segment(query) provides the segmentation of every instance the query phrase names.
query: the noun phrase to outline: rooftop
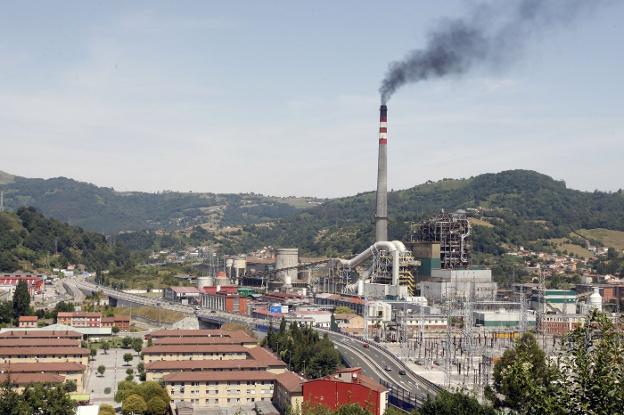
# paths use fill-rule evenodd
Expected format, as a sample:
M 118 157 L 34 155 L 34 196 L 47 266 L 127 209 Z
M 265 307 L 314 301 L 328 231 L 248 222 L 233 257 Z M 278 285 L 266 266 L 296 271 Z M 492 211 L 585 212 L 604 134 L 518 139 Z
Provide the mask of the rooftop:
M 160 361 L 150 362 L 145 365 L 145 369 L 149 371 L 181 370 L 188 371 L 216 370 L 225 369 L 265 369 L 269 366 L 261 361 L 253 359 L 244 359 L 218 360 L 210 359 L 208 360 L 194 360 Z
M 7 347 L 0 347 L 0 356 L 19 356 L 23 355 L 32 356 L 61 355 L 80 355 L 84 356 L 89 355 L 89 351 L 87 349 L 78 347 L 29 347 L 25 348 Z
M 19 322 L 36 322 L 38 321 L 38 317 L 36 316 L 20 316 L 18 319 Z
M 6 374 L 0 374 L 0 383 L 4 383 L 10 380 L 10 383 L 16 385 L 26 385 L 34 383 L 62 383 L 65 378 L 59 375 L 48 373 L 11 373 L 10 375 Z
M 187 353 L 191 354 L 198 353 L 246 353 L 252 350 L 245 347 L 237 345 L 153 345 L 155 346 L 150 346 L 143 349 L 144 354 L 178 353 Z
M 30 373 L 53 372 L 82 372 L 87 368 L 83 365 L 76 362 L 37 362 L 35 363 L 4 363 L 0 364 L 0 373 L 4 373 L 8 372 L 13 373 Z
M 276 381 L 280 383 L 289 393 L 302 393 L 302 386 L 305 381 L 306 380 L 293 372 L 287 371 L 276 376 Z
M 256 381 L 275 380 L 276 375 L 270 372 L 262 371 L 218 371 L 220 372 L 209 371 L 201 372 L 179 372 L 167 374 L 162 378 L 166 382 L 182 382 L 221 381 Z
M 71 338 L 0 338 L 0 348 L 5 347 L 76 347 L 80 346 L 80 340 Z
M 167 337 L 200 337 L 204 336 L 209 337 L 232 337 L 232 335 L 237 335 L 238 331 L 229 331 L 218 329 L 160 329 L 152 332 L 145 336 L 148 338 Z
M 80 339 L 82 338 L 82 334 L 78 332 L 70 330 L 57 330 L 35 329 L 0 329 L 0 338 L 75 338 Z

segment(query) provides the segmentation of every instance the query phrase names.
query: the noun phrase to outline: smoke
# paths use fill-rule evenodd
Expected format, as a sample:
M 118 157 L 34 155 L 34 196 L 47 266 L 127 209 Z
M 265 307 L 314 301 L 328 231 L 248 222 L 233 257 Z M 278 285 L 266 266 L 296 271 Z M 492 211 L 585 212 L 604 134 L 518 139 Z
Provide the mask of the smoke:
M 572 22 L 579 16 L 583 16 L 597 6 L 606 2 L 595 0 L 517 0 L 478 5 L 472 8 L 466 17 L 457 19 L 444 19 L 428 34 L 425 48 L 410 51 L 403 60 L 391 63 L 379 89 L 382 104 L 386 103 L 395 92 L 402 86 L 432 78 L 442 78 L 450 75 L 461 76 L 477 66 L 496 68 L 503 68 L 519 57 L 525 44 L 533 36 L 549 29 Z

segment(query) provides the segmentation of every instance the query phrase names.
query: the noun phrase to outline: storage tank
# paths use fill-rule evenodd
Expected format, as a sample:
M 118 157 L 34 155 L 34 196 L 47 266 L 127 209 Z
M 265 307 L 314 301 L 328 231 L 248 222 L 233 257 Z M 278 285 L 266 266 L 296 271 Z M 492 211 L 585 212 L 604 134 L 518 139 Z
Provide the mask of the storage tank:
M 298 252 L 298 248 L 278 248 L 277 251 L 275 268 L 278 270 L 284 268 L 295 267 L 299 265 Z M 284 271 L 278 271 L 277 274 L 278 280 L 281 281 L 284 288 L 288 288 L 292 287 L 292 281 L 297 279 L 297 268 Z
M 245 274 L 246 266 L 246 258 L 235 258 L 233 262 L 233 266 L 235 270 L 235 275 L 238 279 L 240 276 Z
M 197 287 L 201 292 L 204 287 L 212 287 L 214 284 L 214 278 L 211 276 L 201 276 L 197 277 Z
M 589 306 L 590 310 L 595 309 L 599 311 L 602 311 L 602 298 L 599 292 L 599 288 L 598 287 L 594 287 L 593 289 L 593 293 L 590 295 L 589 300 Z
M 226 275 L 225 272 L 221 271 L 219 272 L 217 272 L 215 283 L 215 285 L 220 286 L 229 285 L 229 280 Z

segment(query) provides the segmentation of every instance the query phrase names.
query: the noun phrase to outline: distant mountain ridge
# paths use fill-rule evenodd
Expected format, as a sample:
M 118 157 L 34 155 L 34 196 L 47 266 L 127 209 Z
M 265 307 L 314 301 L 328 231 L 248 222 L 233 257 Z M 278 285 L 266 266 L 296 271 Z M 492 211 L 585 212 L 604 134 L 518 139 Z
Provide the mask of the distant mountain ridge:
M 211 230 L 210 242 L 221 245 L 223 251 L 242 252 L 267 245 L 280 246 L 298 246 L 306 253 L 324 255 L 345 255 L 363 249 L 373 240 L 374 191 L 331 200 L 279 198 L 252 194 L 224 194 L 167 192 L 161 193 L 121 192 L 65 178 L 30 179 L 0 174 L 0 178 L 9 177 L 7 184 L 0 181 L 0 190 L 5 191 L 5 203 L 10 209 L 30 205 L 47 215 L 74 225 L 105 233 L 146 229 L 180 230 L 203 224 Z M 397 239 L 410 240 L 410 223 L 443 210 L 471 209 L 474 215 L 494 226 L 475 226 L 474 248 L 480 252 L 501 253 L 504 246 L 527 244 L 540 240 L 565 236 L 574 230 L 600 228 L 624 231 L 624 192 L 586 192 L 567 188 L 564 182 L 533 171 L 523 170 L 510 170 L 497 173 L 488 173 L 465 179 L 444 179 L 389 193 L 390 237 Z M 228 225 L 240 228 L 234 232 L 219 232 Z
M 211 224 L 215 227 L 261 222 L 286 217 L 297 212 L 300 208 L 320 203 L 320 199 L 308 198 L 282 198 L 251 194 L 229 194 L 166 192 L 157 193 L 135 192 L 118 192 L 111 188 L 102 187 L 62 177 L 48 179 L 24 178 L 0 172 L 0 190 L 4 191 L 5 207 L 11 211 L 23 206 L 33 206 L 46 215 L 65 222 L 98 232 L 111 233 L 149 229 L 159 229 L 174 230 L 201 224 Z

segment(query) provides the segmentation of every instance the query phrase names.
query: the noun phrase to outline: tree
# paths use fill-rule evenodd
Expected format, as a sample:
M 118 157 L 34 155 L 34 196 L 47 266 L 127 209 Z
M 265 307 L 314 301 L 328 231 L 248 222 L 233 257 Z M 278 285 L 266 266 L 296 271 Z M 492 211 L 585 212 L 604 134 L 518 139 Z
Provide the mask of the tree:
M 130 376 L 132 376 L 134 374 L 134 370 L 131 368 L 129 368 L 126 370 L 126 374 Z
M 334 313 L 331 314 L 330 323 L 330 329 L 331 331 L 335 331 L 337 332 L 339 328 L 336 322 L 336 319 Z
M 493 383 L 494 391 L 488 389 L 485 394 L 493 401 L 496 407 L 505 408 L 524 413 L 531 408 L 541 413 L 561 413 L 556 411 L 557 406 L 556 397 L 559 391 L 557 385 L 558 372 L 554 366 L 548 363 L 546 356 L 539 346 L 534 335 L 525 332 L 512 349 L 507 350 L 496 364 L 493 373 Z
M 165 388 L 157 382 L 151 381 L 149 382 L 145 382 L 139 385 L 138 384 L 137 393 L 139 394 L 147 401 L 151 400 L 153 397 L 157 397 L 161 398 L 165 402 L 169 402 L 170 398 L 168 393 Z
M 13 312 L 12 303 L 8 301 L 0 301 L 0 324 L 8 324 L 12 322 L 13 318 Z
M 147 401 L 147 413 L 150 415 L 165 415 L 167 412 L 167 403 L 161 398 L 156 396 Z
M 31 411 L 28 405 L 23 401 L 22 396 L 13 390 L 8 383 L 4 383 L 0 388 L 0 414 L 7 415 L 31 415 Z
M 477 399 L 471 396 L 466 395 L 460 392 L 454 392 L 442 391 L 434 398 L 428 397 L 420 410 L 414 412 L 414 415 L 496 415 L 497 411 L 493 408 L 485 405 L 481 405 Z
M 108 341 L 104 340 L 101 344 L 101 347 L 104 352 L 104 354 L 107 354 L 107 352 L 110 348 L 110 343 Z
M 31 413 L 39 415 L 74 415 L 76 404 L 71 399 L 62 385 L 54 386 L 39 384 L 32 384 L 27 386 L 22 393 L 22 397 L 25 403 L 29 406 Z
M 103 365 L 99 365 L 97 368 L 97 373 L 101 376 L 103 376 L 106 370 L 106 367 Z
M 338 306 L 334 309 L 334 313 L 337 314 L 352 314 L 353 312 L 354 311 L 350 308 L 345 306 Z
M 69 393 L 70 392 L 76 392 L 77 390 L 77 385 L 75 381 L 71 380 L 68 381 L 63 384 L 65 391 Z
M 90 350 L 90 354 L 91 360 L 95 360 L 95 358 L 97 355 L 97 349 L 95 347 L 91 347 Z
M 340 406 L 334 414 L 337 415 L 371 415 L 370 411 L 362 407 L 358 404 L 348 404 Z
M 115 402 L 121 403 L 130 395 L 134 394 L 138 394 L 138 386 L 135 382 L 131 381 L 123 381 L 119 382 L 117 391 L 114 398 Z
M 130 349 L 131 348 L 133 344 L 133 340 L 131 337 L 127 336 L 126 336 L 122 338 L 122 348 L 126 349 Z
M 118 334 L 120 330 L 118 326 L 114 325 L 112 328 L 112 333 L 114 334 Z
M 106 404 L 101 404 L 99 410 L 98 415 L 116 415 L 115 410 L 112 405 Z
M 584 325 L 573 332 L 568 336 L 568 348 L 559 358 L 562 375 L 560 379 L 562 385 L 559 402 L 563 413 L 576 415 L 585 414 L 609 414 L 622 413 L 624 406 L 624 345 L 622 341 L 622 335 L 606 315 L 595 310 L 587 317 Z
M 29 314 L 30 306 L 30 295 L 28 291 L 28 287 L 26 281 L 20 280 L 17 285 L 13 297 L 13 315 L 16 319 L 21 316 Z
M 147 405 L 144 399 L 139 395 L 135 394 L 131 394 L 123 401 L 122 406 L 122 413 L 125 415 L 141 415 L 147 413 Z
M 134 351 L 138 354 L 141 352 L 143 344 L 143 342 L 141 338 L 134 338 L 132 343 L 132 347 Z
M 123 355 L 123 359 L 127 366 L 133 359 L 133 355 L 130 353 L 126 353 Z

